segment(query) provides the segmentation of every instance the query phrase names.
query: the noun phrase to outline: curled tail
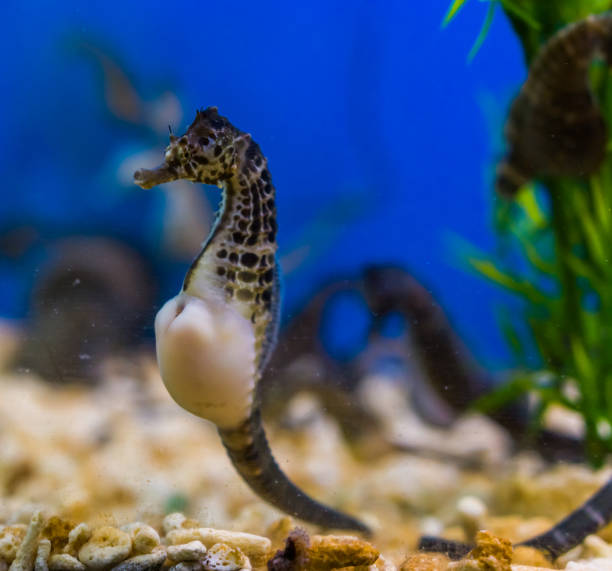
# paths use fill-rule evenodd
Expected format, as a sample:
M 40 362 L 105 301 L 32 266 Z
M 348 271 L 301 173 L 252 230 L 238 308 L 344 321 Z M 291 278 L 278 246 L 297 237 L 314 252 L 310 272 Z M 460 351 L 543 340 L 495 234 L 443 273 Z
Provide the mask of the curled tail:
M 223 443 L 234 466 L 243 479 L 258 496 L 277 508 L 307 522 L 328 528 L 353 530 L 369 534 L 370 529 L 354 517 L 335 510 L 314 500 L 290 481 L 279 467 L 274 459 L 265 435 L 259 410 L 255 409 L 246 421 L 234 429 L 218 429 Z
M 550 530 L 521 543 L 526 546 L 533 547 L 545 552 L 554 559 L 579 544 L 588 536 L 598 531 L 612 520 L 612 477 L 604 485 L 583 504 L 575 510 Z
M 553 560 L 580 544 L 587 536 L 595 533 L 612 521 L 612 477 L 583 504 L 572 512 L 548 531 L 520 543 L 518 545 L 531 547 L 540 550 Z M 420 539 L 419 549 L 425 551 L 446 553 L 451 559 L 458 559 L 465 556 L 470 550 L 471 546 L 464 543 L 433 536 L 425 536 Z

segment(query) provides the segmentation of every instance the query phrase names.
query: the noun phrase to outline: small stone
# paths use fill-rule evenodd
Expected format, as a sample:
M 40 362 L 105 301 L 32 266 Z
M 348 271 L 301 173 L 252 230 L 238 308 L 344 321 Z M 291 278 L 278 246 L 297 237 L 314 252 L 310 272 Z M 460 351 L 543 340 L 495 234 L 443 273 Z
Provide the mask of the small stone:
M 91 537 L 80 549 L 78 555 L 78 559 L 89 568 L 96 569 L 100 569 L 115 565 L 127 558 L 130 554 L 132 549 L 132 541 L 129 534 L 116 528 L 109 526 L 105 526 L 94 531 Z
M 132 557 L 113 567 L 111 571 L 155 571 L 160 569 L 166 559 L 166 550 L 162 547 L 158 547 L 152 551 L 152 552 Z
M 33 567 L 36 556 L 39 535 L 40 535 L 44 520 L 40 511 L 33 515 L 24 537 L 16 553 L 16 556 L 8 571 L 30 571 Z
M 184 561 L 186 562 L 180 562 L 175 565 L 170 567 L 168 571 L 204 571 L 204 568 L 201 562 L 190 562 Z
M 136 522 L 120 528 L 129 534 L 132 540 L 133 547 L 133 551 L 138 554 L 146 554 L 151 553 L 154 549 L 160 545 L 161 541 L 158 532 L 153 527 L 141 522 Z
M 473 541 L 478 531 L 484 528 L 483 522 L 487 512 L 487 507 L 480 498 L 473 496 L 463 496 L 457 503 L 456 509 L 460 519 L 461 524 L 463 528 L 468 541 Z
M 612 545 L 611 545 L 596 535 L 590 535 L 585 538 L 584 542 L 585 551 L 584 555 L 593 558 L 612 558 Z
M 512 560 L 513 568 L 517 565 L 531 566 L 536 567 L 550 567 L 551 563 L 540 550 L 531 547 L 520 545 L 518 545 L 513 548 L 513 555 Z
M 62 553 L 60 554 L 55 554 L 50 556 L 48 563 L 48 567 L 50 571 L 85 571 L 85 565 L 72 555 Z
M 0 527 L 0 559 L 2 559 L 8 563 L 12 563 L 16 556 L 18 548 L 26 533 L 26 526 L 22 524 Z
M 52 545 L 51 552 L 54 553 L 61 553 L 69 541 L 69 535 L 75 524 L 68 520 L 60 518 L 56 516 L 52 516 L 47 521 L 42 531 L 42 537 L 50 540 Z
M 91 538 L 92 532 L 90 527 L 85 523 L 81 523 L 71 529 L 68 535 L 68 543 L 64 548 L 64 552 L 76 556 L 81 547 Z
M 511 543 L 506 539 L 497 537 L 486 531 L 479 531 L 476 536 L 476 546 L 467 554 L 466 558 L 448 565 L 448 569 L 464 571 L 511 571 L 511 564 L 513 552 Z
M 167 550 L 168 559 L 173 562 L 190 561 L 197 561 L 203 558 L 206 554 L 206 548 L 201 541 L 196 540 L 184 544 L 169 546 Z
M 612 558 L 597 558 L 586 561 L 570 562 L 565 566 L 566 571 L 610 571 L 612 568 Z
M 225 544 L 219 543 L 212 546 L 208 551 L 202 562 L 203 569 L 206 571 L 233 571 L 250 570 L 251 566 L 250 562 L 246 555 L 238 548 L 232 547 Z
M 399 571 L 438 571 L 446 569 L 447 566 L 450 560 L 444 554 L 426 553 L 417 553 L 409 557 L 399 566 Z
M 34 571 L 48 571 L 48 561 L 50 556 L 51 550 L 51 541 L 48 539 L 41 539 L 38 544 L 38 546 L 34 566 Z
M 308 552 L 309 569 L 322 571 L 351 566 L 365 566 L 374 564 L 379 556 L 379 551 L 369 543 L 356 537 L 351 536 L 329 535 L 324 536 L 315 535 L 311 537 L 311 542 Z
M 268 538 L 247 533 L 222 530 L 218 530 L 210 528 L 193 528 L 191 529 L 177 529 L 169 532 L 166 537 L 168 544 L 173 545 L 188 543 L 189 541 L 198 540 L 202 542 L 207 549 L 218 543 L 222 543 L 239 549 L 247 556 L 254 567 L 258 567 L 265 566 L 271 552 L 271 542 Z
M 165 516 L 162 525 L 165 534 L 167 534 L 171 531 L 179 529 L 182 529 L 183 525 L 187 520 L 186 516 L 179 512 L 175 512 Z

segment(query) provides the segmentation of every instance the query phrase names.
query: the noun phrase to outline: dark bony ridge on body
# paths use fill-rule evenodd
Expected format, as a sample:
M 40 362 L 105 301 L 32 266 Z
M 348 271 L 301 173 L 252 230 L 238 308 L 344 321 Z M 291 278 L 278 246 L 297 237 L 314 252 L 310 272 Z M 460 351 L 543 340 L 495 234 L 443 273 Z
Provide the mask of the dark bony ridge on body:
M 256 385 L 275 345 L 277 338 L 280 297 L 276 256 L 276 215 L 273 186 L 265 157 L 250 136 L 236 128 L 213 107 L 199 112 L 183 137 L 172 137 L 163 163 L 158 169 L 137 171 L 134 176 L 135 182 L 145 188 L 180 178 L 223 187 L 222 205 L 215 224 L 202 250 L 193 263 L 184 281 L 183 291 L 188 293 L 197 281 L 203 279 L 221 291 L 226 302 L 234 307 L 253 324 L 255 333 Z M 357 519 L 317 502 L 293 484 L 275 462 L 264 432 L 256 397 L 250 415 L 239 426 L 217 429 L 235 469 L 256 494 L 274 506 L 302 520 L 329 528 L 350 529 L 367 533 L 369 529 Z

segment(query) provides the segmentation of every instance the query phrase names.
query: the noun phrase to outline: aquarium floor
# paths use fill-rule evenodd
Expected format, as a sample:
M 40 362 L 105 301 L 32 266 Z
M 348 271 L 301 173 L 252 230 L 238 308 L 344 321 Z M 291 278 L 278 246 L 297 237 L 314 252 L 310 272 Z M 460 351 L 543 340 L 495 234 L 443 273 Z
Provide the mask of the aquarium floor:
M 139 357 L 137 364 L 109 366 L 105 380 L 95 387 L 50 385 L 26 373 L 0 376 L 0 526 L 27 522 L 38 511 L 75 523 L 86 522 L 91 526 L 123 526 L 131 522 L 144 522 L 161 531 L 164 515 L 180 511 L 203 527 L 246 532 L 270 537 L 273 549 L 282 548 L 286 534 L 295 522 L 257 499 L 236 475 L 212 426 L 182 410 L 168 398 L 151 357 Z M 270 443 L 281 466 L 301 486 L 318 499 L 361 517 L 375 530 L 372 542 L 383 556 L 374 568 L 395 569 L 414 551 L 420 533 L 441 534 L 463 541 L 480 528 L 515 542 L 542 531 L 580 503 L 608 477 L 609 469 L 595 473 L 582 466 L 546 466 L 533 455 L 508 456 L 505 436 L 483 418 L 464 418 L 451 432 L 424 428 L 384 380 L 374 378 L 365 383 L 364 398 L 372 398 L 372 409 L 381 415 L 386 430 L 351 451 L 335 424 L 310 397 L 297 397 L 287 411 L 292 430 L 269 426 Z M 556 564 L 561 569 L 568 561 L 612 555 L 611 545 L 589 542 Z M 428 447 L 439 455 L 454 452 L 455 459 L 429 458 L 392 450 L 397 442 Z M 606 528 L 600 536 L 612 542 L 612 528 Z M 403 566 L 407 569 L 444 568 L 437 562 L 433 567 Z M 305 525 L 309 533 L 324 532 Z

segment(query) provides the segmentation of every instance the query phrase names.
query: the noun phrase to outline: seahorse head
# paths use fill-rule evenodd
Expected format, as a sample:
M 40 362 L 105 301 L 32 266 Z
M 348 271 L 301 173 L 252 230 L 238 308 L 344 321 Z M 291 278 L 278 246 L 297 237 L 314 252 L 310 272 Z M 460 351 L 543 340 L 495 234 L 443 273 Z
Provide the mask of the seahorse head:
M 197 112 L 196 117 L 183 136 L 178 137 L 171 134 L 169 144 L 166 149 L 164 163 L 154 169 L 139 169 L 134 176 L 135 183 L 144 188 L 150 188 L 158 184 L 179 179 L 215 184 L 231 176 L 236 163 L 236 145 L 232 144 L 235 139 L 249 137 L 233 127 L 225 117 L 219 115 L 215 106 Z

